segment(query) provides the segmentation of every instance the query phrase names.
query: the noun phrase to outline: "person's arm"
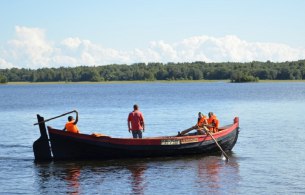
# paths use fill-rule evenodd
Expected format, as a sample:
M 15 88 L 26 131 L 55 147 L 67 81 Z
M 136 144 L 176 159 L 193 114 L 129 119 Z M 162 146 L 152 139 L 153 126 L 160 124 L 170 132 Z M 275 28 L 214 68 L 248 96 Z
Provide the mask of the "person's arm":
M 66 131 L 66 124 L 63 129 L 63 131 Z
M 74 123 L 74 125 L 76 125 L 78 121 L 78 113 L 75 109 L 74 111 L 76 112 L 76 119 Z
M 128 123 L 128 131 L 130 132 L 131 131 L 130 122 L 131 121 L 127 121 Z
M 128 131 L 130 132 L 131 131 L 130 122 L 130 113 L 127 120 L 128 126 Z
M 219 122 L 218 118 L 217 120 L 216 118 L 214 121 L 214 127 L 217 131 L 218 130 Z
M 214 118 L 212 122 L 212 127 L 216 127 L 216 120 Z
M 212 124 L 206 124 L 203 126 L 210 128 L 214 127 L 214 125 Z
M 145 131 L 145 127 L 144 118 L 142 114 L 141 115 L 141 122 L 143 129 L 143 133 Z

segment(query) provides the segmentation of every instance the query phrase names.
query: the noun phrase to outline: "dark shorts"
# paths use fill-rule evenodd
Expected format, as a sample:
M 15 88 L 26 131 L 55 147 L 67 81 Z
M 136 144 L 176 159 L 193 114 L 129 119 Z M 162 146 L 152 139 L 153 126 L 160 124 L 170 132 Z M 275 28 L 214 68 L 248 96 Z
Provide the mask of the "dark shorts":
M 142 131 L 140 130 L 132 130 L 133 139 L 134 138 L 142 138 Z

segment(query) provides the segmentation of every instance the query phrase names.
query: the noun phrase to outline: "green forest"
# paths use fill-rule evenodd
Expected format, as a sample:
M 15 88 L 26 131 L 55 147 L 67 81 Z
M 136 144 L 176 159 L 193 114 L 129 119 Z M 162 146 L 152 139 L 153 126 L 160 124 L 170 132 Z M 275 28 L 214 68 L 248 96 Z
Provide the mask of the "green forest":
M 100 66 L 88 66 L 68 67 L 50 68 L 28 69 L 22 68 L 0 69 L 0 83 L 15 82 L 56 82 L 60 81 L 69 82 L 76 82 L 89 81 L 93 82 L 108 81 L 143 81 L 166 80 L 229 80 L 232 82 L 255 82 L 261 80 L 301 80 L 305 79 L 305 60 L 298 60 L 300 61 L 282 62 L 262 62 L 256 61 L 245 63 L 226 62 L 218 63 L 195 62 L 185 63 L 147 63 L 137 63 L 129 65 L 125 64 L 115 64 Z

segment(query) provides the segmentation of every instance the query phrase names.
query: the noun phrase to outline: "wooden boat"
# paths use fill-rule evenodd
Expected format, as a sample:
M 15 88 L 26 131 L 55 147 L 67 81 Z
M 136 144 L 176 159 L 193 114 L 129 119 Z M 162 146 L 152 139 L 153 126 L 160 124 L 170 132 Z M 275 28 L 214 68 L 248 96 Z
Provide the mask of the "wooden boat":
M 39 124 L 41 136 L 39 139 L 34 142 L 33 146 L 35 158 L 36 161 L 63 160 L 69 160 L 76 159 L 80 160 L 85 159 L 102 159 L 132 158 L 147 157 L 170 156 L 180 155 L 217 153 L 220 152 L 219 148 L 210 135 L 195 135 L 175 136 L 149 137 L 141 139 L 125 138 L 114 138 L 107 136 L 96 136 L 85 134 L 80 134 L 72 133 L 49 127 L 48 126 L 46 131 L 45 122 Z M 233 123 L 229 125 L 220 128 L 218 132 L 213 134 L 213 136 L 217 141 L 224 151 L 228 151 L 232 150 L 238 138 L 239 128 L 239 120 L 236 116 Z M 37 114 L 38 122 L 45 120 L 45 119 Z

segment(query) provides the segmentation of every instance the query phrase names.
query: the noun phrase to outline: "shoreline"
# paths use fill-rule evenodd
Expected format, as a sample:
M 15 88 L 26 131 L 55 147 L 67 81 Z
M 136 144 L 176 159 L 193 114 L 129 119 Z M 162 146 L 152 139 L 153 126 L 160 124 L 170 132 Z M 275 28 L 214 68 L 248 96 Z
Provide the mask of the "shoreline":
M 66 82 L 62 81 L 54 82 L 10 82 L 2 84 L 4 85 L 39 85 L 58 84 L 134 84 L 159 83 L 206 83 L 221 82 L 225 82 L 230 83 L 230 80 L 173 80 L 169 81 L 165 80 L 156 80 L 154 81 L 107 81 L 93 82 L 89 81 L 75 82 Z
M 165 80 L 156 80 L 154 81 L 108 81 L 92 82 L 88 81 L 78 82 L 66 82 L 62 81 L 54 82 L 11 82 L 0 84 L 1 85 L 39 85 L 58 84 L 132 84 L 157 83 L 215 83 L 219 82 L 224 83 L 231 83 L 230 80 L 169 80 L 171 81 Z M 257 82 L 240 82 L 243 83 L 287 83 L 294 82 L 292 83 L 299 82 L 305 82 L 305 80 L 260 80 Z

